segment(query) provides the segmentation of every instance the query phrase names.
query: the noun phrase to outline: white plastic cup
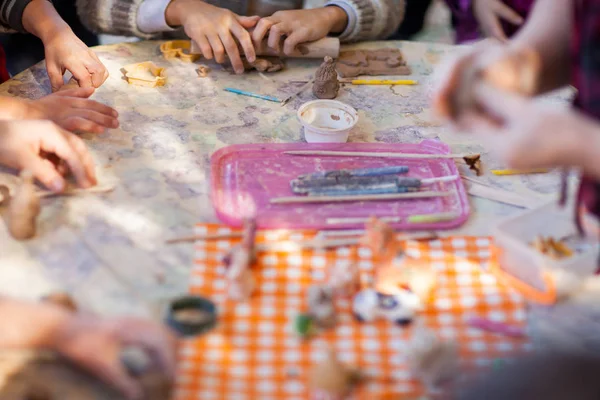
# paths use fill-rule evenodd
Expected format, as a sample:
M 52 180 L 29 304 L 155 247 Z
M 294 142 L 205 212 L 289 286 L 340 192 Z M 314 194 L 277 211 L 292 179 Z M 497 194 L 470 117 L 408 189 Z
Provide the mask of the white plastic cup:
M 316 100 L 305 103 L 298 109 L 297 116 L 304 128 L 305 137 L 307 142 L 312 143 L 342 143 L 347 142 L 350 132 L 358 121 L 358 112 L 352 107 L 339 101 L 331 100 Z

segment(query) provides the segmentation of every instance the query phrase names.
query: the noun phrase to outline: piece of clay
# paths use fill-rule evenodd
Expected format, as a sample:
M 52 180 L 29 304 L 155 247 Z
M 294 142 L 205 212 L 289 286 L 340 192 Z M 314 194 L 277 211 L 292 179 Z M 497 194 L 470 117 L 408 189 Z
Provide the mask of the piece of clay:
M 340 86 L 337 75 L 336 68 L 335 70 L 336 65 L 335 61 L 330 57 L 325 57 L 324 61 L 315 73 L 313 87 L 313 94 L 320 99 L 333 99 L 337 96 Z
M 32 384 L 24 398 L 24 400 L 53 400 L 53 396 L 49 389 L 38 384 Z
M 77 304 L 74 300 L 68 293 L 64 292 L 55 292 L 57 293 L 52 293 L 43 297 L 42 301 L 54 304 L 62 307 L 72 312 L 77 312 L 78 308 Z
M 541 59 L 538 52 L 531 49 L 526 49 L 513 50 L 518 52 L 516 56 L 505 57 L 499 60 L 490 61 L 489 66 L 485 67 L 481 73 L 481 78 L 492 85 L 507 91 L 529 96 L 535 94 L 539 85 L 539 81 L 541 65 Z
M 203 78 L 207 77 L 211 70 L 211 68 L 205 65 L 199 65 L 196 71 L 199 77 Z
M 355 318 L 362 322 L 371 322 L 380 319 L 386 319 L 402 326 L 406 325 L 411 323 L 417 311 L 422 310 L 422 304 L 417 295 L 405 289 L 398 289 L 392 294 L 386 294 L 378 292 L 373 289 L 364 289 L 354 297 L 352 307 Z
M 23 170 L 20 175 L 21 181 L 15 192 L 15 194 L 9 203 L 8 220 L 8 228 L 12 237 L 18 240 L 25 240 L 34 237 L 36 233 L 36 220 L 41 210 L 40 199 L 36 192 L 33 175 L 29 171 Z
M 346 296 L 352 296 L 360 290 L 360 273 L 357 263 L 351 263 L 347 264 L 339 263 L 330 268 L 328 280 L 329 284 L 334 290 L 337 295 Z
M 191 40 L 174 40 L 165 42 L 160 45 L 160 50 L 165 59 L 171 60 L 169 59 L 179 58 L 183 61 L 188 62 L 193 62 L 200 58 L 200 54 L 190 54 L 191 44 Z
M 165 69 L 157 66 L 151 61 L 150 61 L 127 65 L 121 69 L 128 83 L 135 85 L 147 87 L 151 87 L 164 86 L 166 82 Z
M 337 70 L 340 76 L 344 78 L 355 77 L 361 75 L 368 75 L 372 76 L 387 75 L 391 76 L 396 75 L 407 75 L 411 74 L 411 70 L 407 65 L 400 50 L 393 48 L 386 48 L 377 50 L 354 50 L 341 52 L 337 65 Z
M 307 293 L 307 301 L 309 310 L 309 314 L 314 320 L 317 325 L 323 328 L 329 328 L 334 326 L 336 322 L 336 312 L 333 300 L 333 289 L 327 286 L 319 285 L 313 285 L 308 288 Z
M 284 64 L 282 59 L 278 57 L 269 57 L 268 56 L 256 58 L 255 62 L 250 62 L 244 57 L 242 57 L 243 66 L 245 71 L 255 70 L 259 72 L 267 72 L 267 73 L 280 71 L 284 68 Z M 228 71 L 232 73 L 234 72 L 231 64 L 227 63 L 228 64 L 224 64 L 224 68 Z
M 475 172 L 477 176 L 481 176 L 483 173 L 481 162 L 481 158 L 480 154 L 474 154 L 476 155 L 471 155 L 463 157 L 463 159 L 469 168 L 471 170 Z
M 10 192 L 9 188 L 5 185 L 0 185 L 0 207 L 8 205 L 10 201 Z
M 309 379 L 311 390 L 310 400 L 345 400 L 350 397 L 355 386 L 361 381 L 362 377 L 358 371 L 347 366 L 340 362 L 333 350 L 329 350 L 327 356 L 327 358 L 322 362 L 314 367 L 310 373 Z
M 413 331 L 412 337 L 407 350 L 407 358 L 409 366 L 414 376 L 422 382 L 429 390 L 435 390 L 445 383 L 449 382 L 457 375 L 458 369 L 458 349 L 456 343 L 452 342 L 444 342 L 437 337 L 434 332 L 423 325 L 418 325 Z
M 226 276 L 229 286 L 229 294 L 230 298 L 240 301 L 248 299 L 252 294 L 256 287 L 256 282 L 253 274 L 250 269 L 256 257 L 255 245 L 256 229 L 256 223 L 255 219 L 245 220 L 242 242 L 240 245 L 234 247 L 226 257 L 224 261 L 227 268 Z
M 395 231 L 390 225 L 372 216 L 365 225 L 366 230 L 364 235 L 361 239 L 361 244 L 367 247 L 371 250 L 374 257 L 379 257 L 381 262 L 385 265 L 389 261 L 397 254 L 396 247 Z

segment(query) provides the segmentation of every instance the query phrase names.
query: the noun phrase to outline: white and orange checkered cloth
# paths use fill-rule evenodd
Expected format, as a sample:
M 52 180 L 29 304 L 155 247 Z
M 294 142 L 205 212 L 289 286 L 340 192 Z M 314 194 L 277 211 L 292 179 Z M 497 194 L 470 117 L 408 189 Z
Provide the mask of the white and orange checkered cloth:
M 423 393 L 421 385 L 413 379 L 406 365 L 405 351 L 411 330 L 386 321 L 364 324 L 355 321 L 351 314 L 351 301 L 344 299 L 335 300 L 339 319 L 335 328 L 309 340 L 302 340 L 296 336 L 293 327 L 295 317 L 305 310 L 305 290 L 310 284 L 324 282 L 326 268 L 335 263 L 358 262 L 363 276 L 372 275 L 375 262 L 369 249 L 359 247 L 282 253 L 260 253 L 255 269 L 259 289 L 247 303 L 237 303 L 227 299 L 222 257 L 238 240 L 196 242 L 196 259 L 190 282 L 190 293 L 212 298 L 219 306 L 219 323 L 216 329 L 205 336 L 184 342 L 181 349 L 176 400 L 244 399 L 277 399 L 306 400 L 309 396 L 307 375 L 311 367 L 325 356 L 323 349 L 329 345 L 337 349 L 340 360 L 358 367 L 372 378 L 358 388 L 355 399 L 393 399 L 417 396 Z M 489 238 L 462 237 L 425 242 L 404 243 L 412 256 L 418 256 L 437 270 L 439 279 L 431 303 L 421 315 L 423 321 L 443 339 L 458 341 L 462 369 L 484 368 L 494 361 L 528 349 L 527 341 L 484 332 L 467 326 L 466 321 L 473 315 L 522 326 L 525 316 L 524 301 L 518 294 L 497 281 L 495 277 L 482 271 L 481 266 L 490 261 L 492 243 Z M 257 237 L 258 243 L 292 240 L 306 240 L 314 237 L 315 232 L 279 231 L 260 231 Z M 217 225 L 197 225 L 197 234 L 230 232 L 229 228 Z

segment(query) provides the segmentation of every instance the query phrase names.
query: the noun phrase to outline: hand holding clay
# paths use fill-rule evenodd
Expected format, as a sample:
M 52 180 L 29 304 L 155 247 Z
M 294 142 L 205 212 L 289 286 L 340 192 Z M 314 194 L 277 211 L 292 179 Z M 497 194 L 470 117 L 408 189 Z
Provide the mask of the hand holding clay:
M 0 121 L 0 163 L 9 167 L 19 170 L 27 169 L 46 187 L 55 192 L 62 192 L 65 187 L 65 180 L 62 175 L 62 168 L 65 163 L 80 187 L 87 188 L 96 184 L 94 163 L 83 141 L 75 135 L 63 130 L 50 121 Z M 56 159 L 61 162 L 55 163 Z
M 500 0 L 474 0 L 472 5 L 474 15 L 481 29 L 486 36 L 494 38 L 503 42 L 507 41 L 507 37 L 501 25 L 501 19 L 506 21 L 516 26 L 520 26 L 524 23 L 524 19 L 514 10 L 505 4 Z
M 122 350 L 128 346 L 140 347 L 151 357 L 152 363 L 168 380 L 173 380 L 175 373 L 175 357 L 176 341 L 172 333 L 165 328 L 143 320 L 131 319 L 106 320 L 82 314 L 73 314 L 71 318 L 59 328 L 53 347 L 63 355 L 96 375 L 122 392 L 130 399 L 138 399 L 142 397 L 143 391 L 139 381 L 135 380 L 128 372 L 122 362 L 121 357 Z
M 66 27 L 50 36 L 44 42 L 47 72 L 54 92 L 63 87 L 63 75 L 66 70 L 70 71 L 80 87 L 100 87 L 105 81 L 109 75 L 108 71 L 93 51 L 88 48 L 72 31 L 67 25 Z
M 174 0 L 169 5 L 165 13 L 168 24 L 172 26 L 183 26 L 186 34 L 198 44 L 204 57 L 208 59 L 214 59 L 219 63 L 224 63 L 227 55 L 236 73 L 240 74 L 244 72 L 244 68 L 237 42 L 241 45 L 247 60 L 251 63 L 255 61 L 256 55 L 248 29 L 253 28 L 260 17 L 247 17 L 239 16 L 228 10 L 221 8 L 196 0 Z
M 475 111 L 481 114 L 482 110 L 478 109 L 474 100 L 473 91 L 476 86 L 482 83 L 487 83 L 501 90 L 528 95 L 535 94 L 538 89 L 539 77 L 541 67 L 539 55 L 532 50 L 499 45 L 488 40 L 469 49 L 468 51 L 439 69 L 437 89 L 433 101 L 433 105 L 438 114 L 452 122 L 461 124 L 461 118 L 465 113 Z
M 488 119 L 474 113 L 464 116 L 471 131 L 484 135 L 494 149 L 498 152 L 510 168 L 527 169 L 563 166 L 582 166 L 589 174 L 600 178 L 596 161 L 600 148 L 600 125 L 576 111 L 569 108 L 539 103 L 527 98 L 501 91 L 487 85 L 480 85 L 474 91 L 475 98 L 486 114 L 494 117 L 495 122 L 491 123 Z M 594 169 L 585 168 L 591 165 Z
M 302 10 L 288 10 L 275 12 L 272 16 L 261 19 L 251 35 L 256 47 L 260 47 L 261 42 L 268 37 L 267 43 L 269 47 L 279 52 L 281 47 L 282 37 L 287 37 L 283 41 L 283 51 L 285 55 L 292 55 L 299 44 L 322 39 L 332 32 L 337 33 L 342 32 L 347 24 L 347 14 L 339 7 L 332 6 L 322 8 Z
M 96 133 L 100 133 L 104 132 L 105 128 L 117 128 L 119 125 L 117 118 L 118 112 L 112 108 L 95 101 L 87 99 L 94 93 L 94 88 L 76 88 L 61 91 L 44 97 L 38 100 L 28 101 L 24 102 L 22 114 L 18 119 L 33 119 L 37 120 L 44 119 L 50 120 L 66 130 Z

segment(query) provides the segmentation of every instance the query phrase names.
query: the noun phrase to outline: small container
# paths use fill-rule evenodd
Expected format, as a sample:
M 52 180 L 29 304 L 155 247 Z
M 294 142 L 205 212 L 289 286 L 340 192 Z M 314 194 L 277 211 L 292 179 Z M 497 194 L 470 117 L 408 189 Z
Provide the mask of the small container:
M 305 103 L 299 109 L 297 113 L 298 118 L 303 126 L 306 141 L 310 143 L 342 143 L 347 142 L 350 132 L 358 121 L 358 114 L 356 110 L 350 106 L 341 102 L 333 100 L 318 100 Z
M 498 263 L 496 272 L 508 279 L 508 283 L 524 295 L 527 299 L 536 303 L 551 304 L 561 295 L 561 288 L 566 288 L 570 277 L 581 277 L 595 273 L 597 266 L 600 247 L 596 238 L 588 237 L 577 238 L 576 253 L 569 257 L 561 259 L 555 259 L 540 252 L 532 246 L 532 242 L 538 237 L 551 237 L 557 240 L 568 237 L 575 237 L 577 233 L 574 218 L 573 206 L 567 205 L 563 208 L 555 202 L 548 204 L 503 221 L 495 229 L 495 239 L 498 246 Z

